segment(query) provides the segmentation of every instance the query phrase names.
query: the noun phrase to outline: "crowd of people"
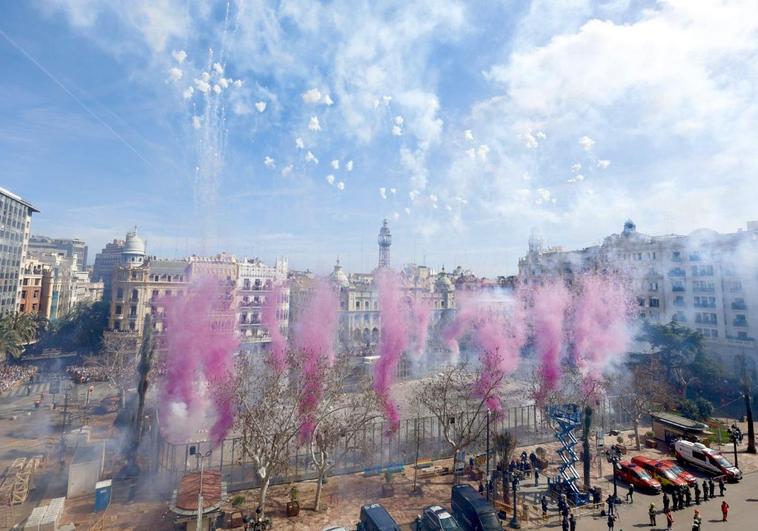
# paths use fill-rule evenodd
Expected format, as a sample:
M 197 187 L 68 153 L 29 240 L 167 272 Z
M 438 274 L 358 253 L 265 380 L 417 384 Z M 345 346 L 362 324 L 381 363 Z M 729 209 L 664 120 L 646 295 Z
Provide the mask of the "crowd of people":
M 37 372 L 37 367 L 33 366 L 13 365 L 3 364 L 5 365 L 0 365 L 0 395 L 13 388 L 18 384 L 24 382 L 29 383 Z
M 106 368 L 97 366 L 70 366 L 65 370 L 72 381 L 78 384 L 93 382 L 100 382 L 109 380 Z

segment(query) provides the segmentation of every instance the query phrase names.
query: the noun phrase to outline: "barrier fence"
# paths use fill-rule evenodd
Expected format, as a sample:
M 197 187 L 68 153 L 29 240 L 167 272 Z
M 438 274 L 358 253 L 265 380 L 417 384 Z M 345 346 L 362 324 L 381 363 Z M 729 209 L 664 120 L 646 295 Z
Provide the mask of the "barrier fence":
M 395 433 L 388 435 L 386 422 L 377 422 L 366 425 L 354 439 L 360 449 L 345 452 L 329 471 L 330 476 L 352 473 L 368 469 L 376 470 L 393 465 L 414 463 L 418 446 L 419 459 L 443 459 L 452 457 L 451 447 L 444 439 L 442 427 L 435 416 L 404 419 Z M 242 437 L 231 437 L 224 440 L 203 462 L 204 470 L 218 470 L 227 484 L 228 492 L 259 487 L 259 481 L 253 462 L 243 451 Z M 509 430 L 516 438 L 518 447 L 555 442 L 554 433 L 542 409 L 534 405 L 508 408 L 506 415 L 492 418 L 490 424 L 491 436 Z M 167 441 L 158 435 L 156 439 L 155 466 L 160 477 L 174 484 L 186 473 L 200 470 L 200 454 L 204 454 L 212 447 L 208 441 L 177 444 Z M 283 475 L 272 478 L 271 485 L 317 478 L 317 472 L 312 463 L 308 448 L 293 441 L 288 449 L 289 465 Z M 631 420 L 618 405 L 618 397 L 609 397 L 599 406 L 594 408 L 592 430 L 607 432 L 614 429 L 627 429 L 631 427 Z M 484 430 L 476 441 L 466 449 L 467 454 L 484 453 L 486 446 L 486 434 Z M 190 455 L 190 446 L 196 446 L 196 455 Z M 454 421 L 465 421 L 465 416 Z

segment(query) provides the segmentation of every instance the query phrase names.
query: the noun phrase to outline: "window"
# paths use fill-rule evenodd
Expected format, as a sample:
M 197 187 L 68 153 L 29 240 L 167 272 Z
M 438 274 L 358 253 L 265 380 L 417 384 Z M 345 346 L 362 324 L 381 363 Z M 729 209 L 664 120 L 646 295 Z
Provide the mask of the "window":
M 638 297 L 638 306 L 643 307 L 645 306 L 645 298 L 643 297 Z
M 651 297 L 649 302 L 649 306 L 653 308 L 658 308 L 659 306 L 659 300 L 660 299 Z
M 116 331 L 120 331 L 121 329 L 121 322 L 119 321 L 115 321 L 114 324 L 114 328 Z
M 123 289 L 119 287 L 117 290 L 116 297 L 116 299 L 122 299 L 123 297 Z
M 360 301 L 356 301 L 355 306 L 356 309 L 360 309 L 361 306 Z
M 131 300 L 133 301 L 137 301 L 139 297 L 138 291 L 137 289 L 133 289 L 131 295 Z
M 136 317 L 136 316 L 137 307 L 134 305 L 131 306 L 130 307 L 130 317 Z
M 650 282 L 649 285 L 649 291 L 657 291 L 658 289 L 658 283 L 656 282 Z

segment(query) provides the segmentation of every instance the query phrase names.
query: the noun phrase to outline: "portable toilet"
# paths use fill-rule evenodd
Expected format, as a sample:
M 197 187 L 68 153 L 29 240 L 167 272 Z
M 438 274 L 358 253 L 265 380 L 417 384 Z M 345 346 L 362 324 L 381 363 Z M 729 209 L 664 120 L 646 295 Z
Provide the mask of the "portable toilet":
M 110 503 L 112 488 L 112 479 L 97 482 L 95 488 L 95 504 L 94 511 L 97 512 L 105 511 L 108 507 Z

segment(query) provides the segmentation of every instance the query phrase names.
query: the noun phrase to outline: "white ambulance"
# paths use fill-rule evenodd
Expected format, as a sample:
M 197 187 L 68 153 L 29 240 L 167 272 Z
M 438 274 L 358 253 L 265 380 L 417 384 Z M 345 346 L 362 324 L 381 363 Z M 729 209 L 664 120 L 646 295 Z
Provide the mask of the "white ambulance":
M 728 481 L 733 482 L 739 481 L 742 477 L 741 471 L 718 452 L 700 443 L 695 443 L 684 440 L 679 440 L 675 442 L 675 450 L 676 458 L 681 462 L 718 476 L 724 475 Z

